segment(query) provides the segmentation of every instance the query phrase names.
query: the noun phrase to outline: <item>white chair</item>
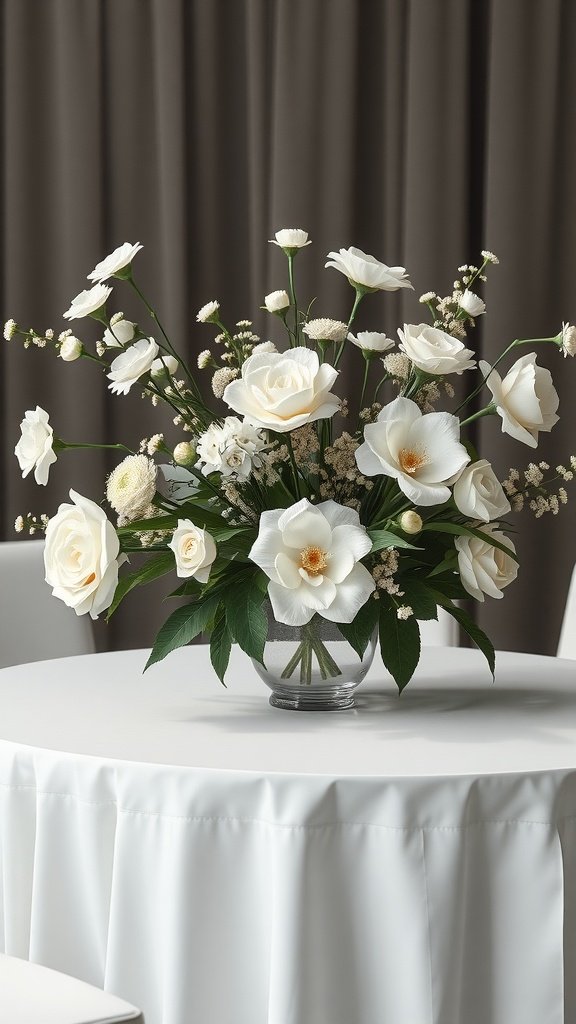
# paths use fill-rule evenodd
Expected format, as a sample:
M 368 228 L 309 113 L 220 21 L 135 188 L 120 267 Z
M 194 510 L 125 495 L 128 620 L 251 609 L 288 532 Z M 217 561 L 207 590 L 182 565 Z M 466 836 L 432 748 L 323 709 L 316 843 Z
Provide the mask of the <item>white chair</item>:
M 458 626 L 455 620 L 444 609 L 438 608 L 438 620 L 424 620 L 419 622 L 421 640 L 422 646 L 458 646 L 459 642 Z
M 67 975 L 17 958 L 0 954 L 0 1024 L 118 1024 L 129 1021 L 133 1024 L 144 1024 L 144 1019 L 138 1009 L 121 999 Z
M 557 653 L 558 657 L 570 659 L 576 659 L 576 568 L 575 566 L 572 576 L 563 619 Z
M 94 649 L 93 635 L 87 616 L 77 617 L 74 611 L 52 596 L 50 587 L 46 584 L 43 560 L 44 540 L 0 542 L 0 668 L 7 666 L 65 656 L 92 653 Z

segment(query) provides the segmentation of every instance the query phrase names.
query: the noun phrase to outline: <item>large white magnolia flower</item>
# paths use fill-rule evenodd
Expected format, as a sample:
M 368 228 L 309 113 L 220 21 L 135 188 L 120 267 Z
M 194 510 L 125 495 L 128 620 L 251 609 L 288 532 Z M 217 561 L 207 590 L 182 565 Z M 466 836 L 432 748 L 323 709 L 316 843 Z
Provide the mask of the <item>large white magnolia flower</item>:
M 356 462 L 361 472 L 367 476 L 385 475 L 396 479 L 401 490 L 415 505 L 429 506 L 442 503 L 450 498 L 449 484 L 453 483 L 470 460 L 466 449 L 459 441 L 460 425 L 457 417 L 445 412 L 423 414 L 415 402 L 399 397 L 382 409 L 376 422 L 364 428 L 364 443 L 356 450 Z
M 507 497 L 488 460 L 478 460 L 464 469 L 455 483 L 453 491 L 454 500 L 459 511 L 473 520 L 479 520 L 486 523 L 500 518 L 508 513 L 511 507 Z
M 371 291 L 383 290 L 388 291 L 394 291 L 403 288 L 413 288 L 404 267 L 390 267 L 354 246 L 347 249 L 342 248 L 337 252 L 328 253 L 329 260 L 324 267 L 333 267 L 345 275 L 353 286 L 358 285 L 362 288 Z
M 296 347 L 284 353 L 257 353 L 250 356 L 242 365 L 241 378 L 233 381 L 226 387 L 223 397 L 226 404 L 254 424 L 281 433 L 287 432 L 314 420 L 331 417 L 340 407 L 340 400 L 329 391 L 339 373 L 327 363 L 320 364 L 317 353 L 302 347 Z
M 99 310 L 106 302 L 113 289 L 101 283 L 97 283 L 90 289 L 84 290 L 74 297 L 68 310 L 64 312 L 63 317 L 69 320 L 83 318 Z
M 111 382 L 108 387 L 115 394 L 127 395 L 132 385 L 144 374 L 149 372 L 159 351 L 159 347 L 153 338 L 144 338 L 122 351 L 113 361 L 110 367 L 110 371 L 107 375 Z
M 70 494 L 73 504 L 62 503 L 55 516 L 49 520 L 46 530 L 46 541 L 44 555 L 46 582 L 53 588 L 52 593 L 79 615 L 89 613 L 93 620 L 111 605 L 118 580 L 118 569 L 126 557 L 119 554 L 119 541 L 114 527 L 98 504 L 71 490 Z
M 488 375 L 486 383 L 493 396 L 493 402 L 502 421 L 502 431 L 533 448 L 537 448 L 539 431 L 549 432 L 560 418 L 555 414 L 559 404 L 559 397 L 553 385 L 551 374 L 548 369 L 536 365 L 536 353 L 529 353 L 516 361 L 502 380 L 496 369 L 490 372 L 490 364 L 482 360 L 479 365 L 484 376 Z
M 308 232 L 302 229 L 290 228 L 281 229 L 275 233 L 275 238 L 268 241 L 284 249 L 300 249 L 312 243 L 308 238 Z
M 33 470 L 36 483 L 42 485 L 47 485 L 49 476 L 50 466 L 58 460 L 53 448 L 53 430 L 49 422 L 49 414 L 38 405 L 35 410 L 27 410 L 21 423 L 21 436 L 14 450 L 24 479 Z
M 266 442 L 261 432 L 246 420 L 242 421 L 236 417 L 226 417 L 222 425 L 213 422 L 199 438 L 196 449 L 198 460 L 196 465 L 205 477 L 214 472 L 218 472 L 225 476 L 235 476 L 243 481 L 248 478 L 254 465 L 259 465 L 258 455 L 265 446 Z
M 404 329 L 397 329 L 400 342 L 399 347 L 417 368 L 425 372 L 434 375 L 442 375 L 452 373 L 460 374 L 465 370 L 476 367 L 476 361 L 472 358 L 473 352 L 465 347 L 462 342 L 443 331 L 424 323 L 416 325 L 404 324 Z
M 211 568 L 217 554 L 216 545 L 213 538 L 209 532 L 198 527 L 188 519 L 179 519 L 177 527 L 168 546 L 173 551 L 175 556 L 177 576 L 181 578 L 193 578 L 202 583 L 206 583 L 209 577 Z
M 511 540 L 497 529 L 498 523 L 480 527 L 480 531 L 487 536 L 486 540 L 471 536 L 461 535 L 455 539 L 455 546 L 458 552 L 458 565 L 462 583 L 467 592 L 478 601 L 483 602 L 485 594 L 496 599 L 503 598 L 502 590 L 517 578 L 518 564 L 512 557 L 490 543 L 490 537 L 503 544 L 515 554 L 515 547 Z
M 117 248 L 101 262 L 99 262 L 91 273 L 87 275 L 89 280 L 97 282 L 104 282 L 110 277 L 117 275 L 120 271 L 124 270 L 132 261 L 134 257 L 143 247 L 141 243 L 134 244 L 126 242 Z
M 275 620 L 297 627 L 308 623 L 315 613 L 334 622 L 350 623 L 374 590 L 375 584 L 370 572 L 359 561 L 371 551 L 372 543 L 360 521 L 357 512 L 330 500 L 313 507 L 307 499 L 303 499 L 286 510 L 278 509 L 263 512 L 260 518 L 259 534 L 248 556 L 269 576 L 268 592 Z

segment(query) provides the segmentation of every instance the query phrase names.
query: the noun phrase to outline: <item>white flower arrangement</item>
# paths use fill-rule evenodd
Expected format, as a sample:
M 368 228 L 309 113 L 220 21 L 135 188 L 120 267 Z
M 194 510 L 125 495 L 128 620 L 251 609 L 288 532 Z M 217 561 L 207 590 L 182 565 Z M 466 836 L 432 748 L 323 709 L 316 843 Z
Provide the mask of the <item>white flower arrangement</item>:
M 462 341 L 487 306 L 477 293 L 496 257 L 485 249 L 480 266 L 462 265 L 451 296 L 426 291 L 419 301 L 429 309 L 431 323 L 403 324 L 398 347 L 382 330 L 351 333 L 358 306 L 367 294 L 413 288 L 404 267 L 386 265 L 356 247 L 329 253 L 326 265 L 346 275 L 355 293 L 348 319 L 311 319 L 299 309 L 295 288 L 294 259 L 311 244 L 307 231 L 279 229 L 272 240 L 288 260 L 288 288 L 266 294 L 262 305 L 286 330 L 286 348 L 258 339 L 248 319 L 226 328 L 216 299 L 203 305 L 195 319 L 216 331 L 211 349 L 196 348 L 197 367 L 212 374 L 211 390 L 222 407 L 213 409 L 195 374 L 167 336 L 155 311 L 133 280 L 132 261 L 143 246 L 124 242 L 88 275 L 94 286 L 75 297 L 64 318 L 93 317 L 105 330 L 94 351 L 70 332 L 23 330 L 12 317 L 3 328 L 7 343 L 20 336 L 25 347 L 52 348 L 65 363 L 87 358 L 105 368 L 113 395 L 127 395 L 136 386 L 154 405 L 167 404 L 180 434 L 171 445 L 160 432 L 142 440 L 136 451 L 122 444 L 69 443 L 56 436 L 45 409 L 26 411 L 15 452 L 24 476 L 32 472 L 43 486 L 58 455 L 70 448 L 111 447 L 125 453 L 102 488 L 116 523 L 93 501 L 76 493 L 51 516 L 17 516 L 16 530 L 46 531 L 46 579 L 56 596 L 80 614 L 110 615 L 132 588 L 171 572 L 182 582 L 173 594 L 188 601 L 171 614 L 155 641 L 148 665 L 205 631 L 211 634 L 211 663 L 223 680 L 233 641 L 262 663 L 269 625 L 265 597 L 276 622 L 306 630 L 315 619 L 331 621 L 361 659 L 376 629 L 384 662 L 402 690 L 419 662 L 419 619 L 436 618 L 439 606 L 447 610 L 471 636 L 494 670 L 494 647 L 458 603 L 464 597 L 499 599 L 518 573 L 518 560 L 505 517 L 527 505 L 537 517 L 557 513 L 568 498 L 563 484 L 574 479 L 576 455 L 551 473 L 545 461 L 514 471 L 501 484 L 488 460 L 478 457 L 466 436 L 466 427 L 481 416 L 498 415 L 504 432 L 533 449 L 557 421 L 558 397 L 549 371 L 537 365 L 534 351 L 517 359 L 502 378 L 497 368 L 512 350 L 527 343 L 553 343 L 564 356 L 576 354 L 576 328 L 566 323 L 553 337 L 515 341 L 490 365 Z M 126 283 L 142 300 L 158 335 L 152 338 L 120 313 L 107 313 L 111 279 Z M 363 387 L 354 417 L 337 391 L 341 356 L 348 344 L 364 362 Z M 300 663 L 300 681 L 309 682 L 313 657 L 323 675 L 339 671 L 318 637 L 301 643 L 288 674 Z M 468 377 L 477 375 L 458 409 L 436 411 L 441 394 L 452 400 L 451 374 Z M 146 553 L 145 564 L 125 575 L 118 572 L 132 550 Z M 486 387 L 491 399 L 481 410 L 460 414 Z M 370 401 L 364 404 L 370 368 L 383 367 Z

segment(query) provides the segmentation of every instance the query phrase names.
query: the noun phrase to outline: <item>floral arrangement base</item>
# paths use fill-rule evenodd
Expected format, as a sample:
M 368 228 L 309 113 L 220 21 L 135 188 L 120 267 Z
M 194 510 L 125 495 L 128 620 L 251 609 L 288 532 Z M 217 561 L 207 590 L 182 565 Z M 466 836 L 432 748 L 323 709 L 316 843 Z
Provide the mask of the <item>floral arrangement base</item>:
M 304 626 L 292 627 L 277 623 L 270 614 L 268 638 L 264 650 L 264 665 L 253 659 L 256 672 L 271 690 L 270 703 L 275 708 L 298 711 L 342 711 L 354 708 L 354 690 L 364 679 L 372 663 L 377 643 L 377 630 L 373 633 L 361 657 L 343 637 L 335 624 L 316 616 Z

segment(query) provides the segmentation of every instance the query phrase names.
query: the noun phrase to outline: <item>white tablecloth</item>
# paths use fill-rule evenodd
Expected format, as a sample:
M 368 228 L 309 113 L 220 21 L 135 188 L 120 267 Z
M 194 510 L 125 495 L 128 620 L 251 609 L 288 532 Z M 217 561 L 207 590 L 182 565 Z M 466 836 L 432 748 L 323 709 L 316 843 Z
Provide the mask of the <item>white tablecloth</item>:
M 334 715 L 282 712 L 267 705 L 268 692 L 242 654 L 234 652 L 226 692 L 210 671 L 206 648 L 180 650 L 142 677 L 145 652 L 125 652 L 23 666 L 0 671 L 0 949 L 77 975 L 143 1007 L 147 1024 L 575 1024 L 576 1015 L 576 662 L 500 653 L 495 686 L 477 652 L 453 649 L 426 651 L 416 677 L 401 698 L 377 666 L 358 692 L 358 710 Z

